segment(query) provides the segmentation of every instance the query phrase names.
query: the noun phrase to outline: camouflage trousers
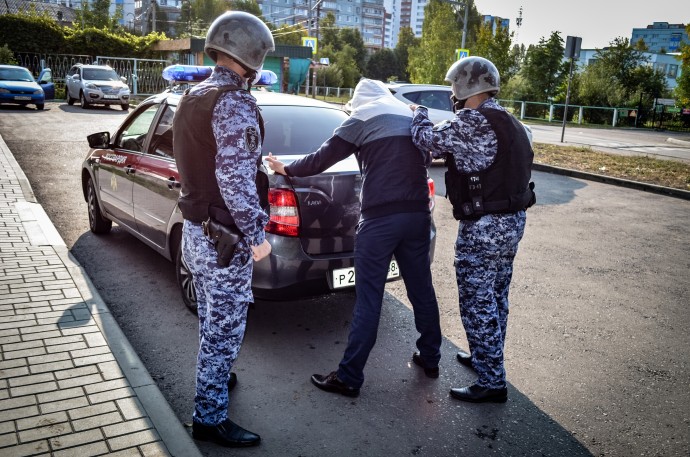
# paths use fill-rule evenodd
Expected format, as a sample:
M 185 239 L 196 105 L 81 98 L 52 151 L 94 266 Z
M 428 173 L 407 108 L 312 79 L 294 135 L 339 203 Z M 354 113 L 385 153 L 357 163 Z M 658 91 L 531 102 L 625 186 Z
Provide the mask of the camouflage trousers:
M 229 400 L 227 386 L 231 369 L 238 355 L 245 333 L 248 305 L 251 300 L 247 300 L 246 289 L 251 285 L 252 263 L 251 256 L 246 264 L 242 264 L 234 259 L 227 268 L 218 267 L 215 249 L 203 234 L 201 225 L 184 221 L 182 246 L 184 259 L 192 274 L 197 296 L 199 327 L 199 348 L 197 364 L 195 406 L 193 420 L 204 425 L 216 425 L 226 420 Z
M 525 211 L 512 214 L 488 215 L 476 221 L 461 221 L 456 242 L 455 264 L 461 316 L 472 356 L 473 366 L 478 376 L 477 385 L 488 388 L 502 388 L 506 386 L 506 375 L 504 367 L 504 348 L 509 308 L 508 294 L 513 271 L 513 262 L 517 252 L 519 242 L 523 236 L 526 220 Z

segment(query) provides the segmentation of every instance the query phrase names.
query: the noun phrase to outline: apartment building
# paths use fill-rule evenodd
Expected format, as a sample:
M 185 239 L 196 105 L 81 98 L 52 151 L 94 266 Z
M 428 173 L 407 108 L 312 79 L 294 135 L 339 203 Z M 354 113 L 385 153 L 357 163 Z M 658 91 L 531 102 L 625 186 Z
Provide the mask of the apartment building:
M 379 49 L 384 46 L 385 22 L 385 15 L 384 0 L 257 0 L 262 12 L 263 17 L 269 22 L 277 26 L 284 24 L 291 25 L 302 25 L 310 31 L 310 35 L 318 38 L 320 31 L 320 20 L 326 17 L 328 13 L 333 13 L 336 19 L 335 26 L 339 28 L 355 28 L 359 30 L 366 47 L 371 50 Z
M 690 43 L 687 31 L 685 30 L 686 24 L 671 24 L 667 22 L 654 22 L 644 28 L 633 28 L 631 40 L 631 44 L 635 45 L 638 41 L 643 40 L 649 52 L 662 53 L 668 53 L 679 52 L 681 43 Z

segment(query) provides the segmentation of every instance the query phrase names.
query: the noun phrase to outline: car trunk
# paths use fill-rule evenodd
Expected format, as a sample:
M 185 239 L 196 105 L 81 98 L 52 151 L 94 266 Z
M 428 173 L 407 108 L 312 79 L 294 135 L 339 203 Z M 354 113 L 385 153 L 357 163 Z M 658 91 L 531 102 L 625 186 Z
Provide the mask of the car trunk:
M 358 169 L 347 172 L 326 173 L 311 177 L 290 179 L 298 200 L 300 223 L 300 239 L 303 250 L 308 254 L 314 256 L 354 251 L 355 230 L 360 213 L 360 206 L 359 195 L 361 188 L 361 176 Z

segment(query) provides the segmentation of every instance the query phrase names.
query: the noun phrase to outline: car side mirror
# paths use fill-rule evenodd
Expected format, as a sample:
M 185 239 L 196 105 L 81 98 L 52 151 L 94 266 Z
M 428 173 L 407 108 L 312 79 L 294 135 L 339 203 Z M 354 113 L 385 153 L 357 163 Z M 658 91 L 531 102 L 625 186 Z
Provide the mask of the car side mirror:
M 98 148 L 102 149 L 110 147 L 110 132 L 98 132 L 100 133 L 95 133 L 87 136 L 87 140 L 90 148 Z
M 127 78 L 123 76 L 120 76 L 120 80 L 124 83 L 127 84 Z
M 72 78 L 73 80 L 77 81 L 81 80 L 81 78 L 79 74 L 75 74 Z

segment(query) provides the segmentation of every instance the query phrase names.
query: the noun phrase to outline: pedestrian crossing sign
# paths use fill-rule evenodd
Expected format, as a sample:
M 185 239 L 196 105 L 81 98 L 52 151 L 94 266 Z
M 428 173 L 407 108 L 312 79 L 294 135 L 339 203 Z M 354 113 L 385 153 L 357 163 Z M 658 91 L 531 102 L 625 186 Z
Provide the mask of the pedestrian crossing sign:
M 316 54 L 317 50 L 317 38 L 313 37 L 302 37 L 302 46 L 307 46 L 312 48 L 312 54 Z
M 470 55 L 470 51 L 467 49 L 456 49 L 455 52 L 455 59 L 458 60 L 469 56 Z

